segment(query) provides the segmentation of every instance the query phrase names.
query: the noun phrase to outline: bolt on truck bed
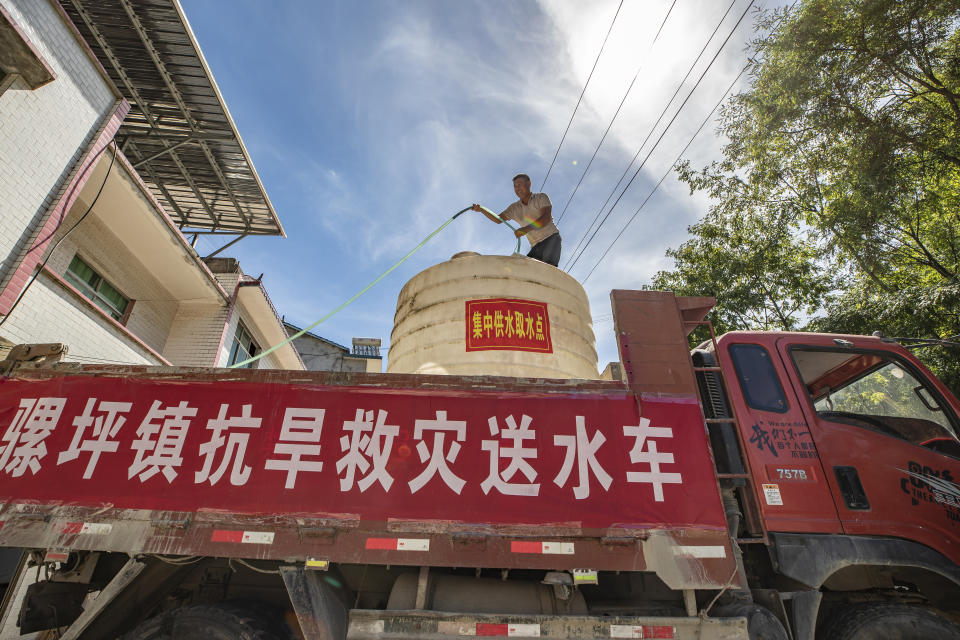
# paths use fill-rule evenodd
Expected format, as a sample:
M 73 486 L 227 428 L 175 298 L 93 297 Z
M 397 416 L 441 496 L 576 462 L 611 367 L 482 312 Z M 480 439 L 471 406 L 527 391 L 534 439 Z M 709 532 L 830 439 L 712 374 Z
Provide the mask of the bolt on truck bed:
M 490 377 L 388 375 L 76 365 L 64 363 L 41 369 L 19 368 L 0 380 L 0 546 L 45 549 L 55 559 L 78 549 L 128 554 L 280 561 L 300 571 L 340 564 L 554 571 L 594 571 L 652 572 L 671 590 L 719 589 L 740 584 L 698 397 L 681 393 L 639 394 L 620 382 L 543 380 Z M 372 633 L 404 635 L 405 623 L 394 615 L 367 613 L 367 625 L 357 611 L 350 637 Z M 640 621 L 610 619 L 599 633 L 606 637 L 644 637 Z M 713 629 L 712 624 L 695 618 L 672 626 L 671 637 L 685 637 L 685 628 Z M 718 637 L 738 637 L 741 619 L 717 622 Z M 691 590 L 686 612 L 696 612 Z

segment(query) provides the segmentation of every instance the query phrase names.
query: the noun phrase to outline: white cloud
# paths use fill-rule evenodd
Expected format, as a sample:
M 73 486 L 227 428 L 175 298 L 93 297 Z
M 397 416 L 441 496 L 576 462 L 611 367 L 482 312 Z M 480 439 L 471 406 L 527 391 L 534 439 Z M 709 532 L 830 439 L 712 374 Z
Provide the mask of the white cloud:
M 428 2 L 378 3 L 375 7 L 339 13 L 327 41 L 311 33 L 306 21 L 273 30 L 294 40 L 283 45 L 299 84 L 300 110 L 315 115 L 321 135 L 302 126 L 304 140 L 284 139 L 278 123 L 241 124 L 244 138 L 270 140 L 263 153 L 252 148 L 259 170 L 272 161 L 280 178 L 266 184 L 275 202 L 288 195 L 291 203 L 277 208 L 291 237 L 284 248 L 259 251 L 252 239 L 241 243 L 245 270 L 268 270 L 271 294 L 280 309 L 307 325 L 381 273 L 454 212 L 476 201 L 500 210 L 513 199 L 509 177 L 524 170 L 539 188 L 619 1 L 542 0 L 536 4 L 492 0 L 488 2 Z M 561 224 L 566 260 L 727 6 L 725 2 L 680 0 L 651 54 L 650 43 L 669 6 L 668 0 L 625 3 L 546 188 L 559 215 L 642 60 L 644 69 Z M 693 197 L 671 175 L 586 284 L 597 317 L 608 313 L 610 288 L 638 288 L 669 263 L 663 251 L 684 241 L 687 226 L 707 210 L 704 196 Z M 506 254 L 515 246 L 507 230 L 469 211 L 375 290 L 320 330 L 342 343 L 358 333 L 389 337 L 396 292 L 412 274 L 463 250 Z M 582 278 L 670 164 L 745 61 L 743 46 L 752 22 L 748 17 L 572 274 Z M 688 154 L 698 167 L 717 155 L 720 148 L 710 125 Z M 739 0 L 706 53 L 711 57 L 749 0 Z M 598 326 L 601 362 L 616 358 L 615 349 Z M 281 19 L 296 22 L 298 11 L 286 11 Z M 317 291 L 304 296 L 304 286 Z

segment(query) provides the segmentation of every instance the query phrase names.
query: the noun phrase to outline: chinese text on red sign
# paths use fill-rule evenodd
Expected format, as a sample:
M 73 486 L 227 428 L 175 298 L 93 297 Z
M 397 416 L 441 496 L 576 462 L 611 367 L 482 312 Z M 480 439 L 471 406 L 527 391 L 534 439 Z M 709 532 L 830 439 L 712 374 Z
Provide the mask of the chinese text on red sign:
M 641 418 L 633 395 L 621 392 L 556 395 L 491 392 L 436 391 L 238 382 L 196 383 L 123 378 L 107 379 L 65 377 L 39 381 L 4 380 L 0 386 L 0 500 L 97 505 L 107 500 L 117 507 L 187 511 L 214 508 L 244 513 L 308 513 L 355 514 L 365 520 L 432 519 L 510 523 L 579 522 L 584 527 L 688 525 L 721 529 L 725 526 L 697 402 L 644 400 Z
M 466 300 L 466 351 L 493 350 L 507 350 L 552 353 L 549 316 L 546 303 L 541 302 L 513 299 Z

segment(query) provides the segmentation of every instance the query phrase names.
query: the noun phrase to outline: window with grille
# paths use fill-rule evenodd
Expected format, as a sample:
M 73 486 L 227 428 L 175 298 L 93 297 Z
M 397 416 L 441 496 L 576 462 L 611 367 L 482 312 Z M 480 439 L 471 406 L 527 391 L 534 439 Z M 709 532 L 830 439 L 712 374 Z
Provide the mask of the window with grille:
M 64 275 L 65 279 L 109 315 L 118 321 L 122 321 L 131 301 L 121 293 L 78 256 L 75 255 Z

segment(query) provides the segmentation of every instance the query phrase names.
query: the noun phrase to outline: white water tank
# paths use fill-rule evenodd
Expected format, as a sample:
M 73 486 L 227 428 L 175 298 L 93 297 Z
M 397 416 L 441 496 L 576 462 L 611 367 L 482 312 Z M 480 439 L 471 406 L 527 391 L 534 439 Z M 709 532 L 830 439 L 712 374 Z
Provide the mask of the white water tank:
M 524 256 L 497 256 L 463 252 L 414 276 L 400 291 L 390 345 L 387 373 L 490 375 L 520 377 L 598 379 L 596 350 L 588 299 L 582 287 L 574 278 L 557 268 Z M 527 317 L 525 326 L 531 336 L 518 332 L 512 345 L 492 345 L 490 341 L 509 341 L 500 328 L 492 329 L 490 320 L 476 328 L 472 321 L 478 314 L 519 313 Z M 540 311 L 545 311 L 542 336 L 540 330 Z

